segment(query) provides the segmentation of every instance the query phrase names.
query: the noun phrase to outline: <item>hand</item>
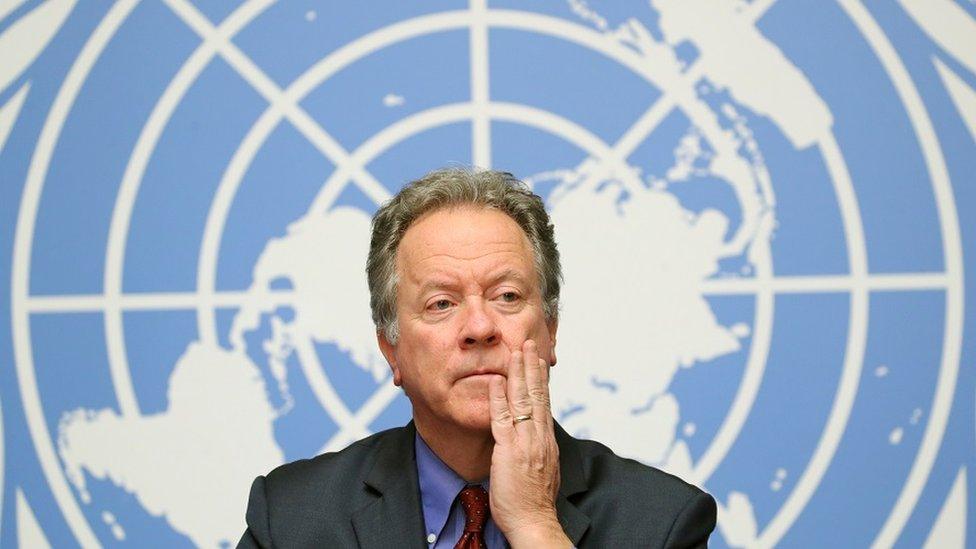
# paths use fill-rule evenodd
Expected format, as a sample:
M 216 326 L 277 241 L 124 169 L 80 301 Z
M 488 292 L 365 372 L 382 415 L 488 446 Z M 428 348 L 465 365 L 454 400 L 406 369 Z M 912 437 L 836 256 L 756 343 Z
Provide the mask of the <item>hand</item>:
M 495 441 L 490 472 L 490 500 L 491 516 L 512 547 L 569 547 L 572 543 L 564 534 L 558 521 L 555 506 L 560 480 L 558 450 L 555 440 L 548 388 L 549 374 L 548 362 L 539 358 L 536 342 L 528 339 L 520 349 L 512 353 L 508 370 L 507 381 L 501 376 L 494 377 L 489 384 L 489 392 L 492 434 Z M 531 415 L 531 419 L 513 423 L 515 417 Z

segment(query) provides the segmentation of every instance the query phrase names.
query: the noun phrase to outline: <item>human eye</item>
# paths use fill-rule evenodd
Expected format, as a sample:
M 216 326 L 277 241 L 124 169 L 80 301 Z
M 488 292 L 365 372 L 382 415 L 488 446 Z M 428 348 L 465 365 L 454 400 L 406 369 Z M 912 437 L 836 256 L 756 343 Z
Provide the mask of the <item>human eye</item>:
M 514 303 L 518 302 L 521 298 L 518 292 L 511 290 L 507 290 L 499 293 L 496 299 L 504 303 Z
M 445 311 L 451 308 L 454 302 L 446 298 L 439 298 L 431 301 L 427 306 L 428 311 L 436 312 Z

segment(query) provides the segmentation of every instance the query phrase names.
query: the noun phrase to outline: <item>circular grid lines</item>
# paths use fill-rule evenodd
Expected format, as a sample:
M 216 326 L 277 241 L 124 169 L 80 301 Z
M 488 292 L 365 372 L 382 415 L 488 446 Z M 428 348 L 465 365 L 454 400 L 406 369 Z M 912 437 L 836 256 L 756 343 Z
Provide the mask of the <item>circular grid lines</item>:
M 281 89 L 230 40 L 271 4 L 271 0 L 248 1 L 215 27 L 187 0 L 167 0 L 166 5 L 203 39 L 170 82 L 143 127 L 127 165 L 113 211 L 105 264 L 104 293 L 97 296 L 29 296 L 30 248 L 41 190 L 63 123 L 96 60 L 137 3 L 123 1 L 114 5 L 89 39 L 71 69 L 46 120 L 29 172 L 18 219 L 14 250 L 11 305 L 18 376 L 29 428 L 44 472 L 72 530 L 84 547 L 98 544 L 63 475 L 46 426 L 33 369 L 29 314 L 82 310 L 104 311 L 106 342 L 113 385 L 123 417 L 141 414 L 127 366 L 122 311 L 179 308 L 195 309 L 201 341 L 216 343 L 215 308 L 250 303 L 292 303 L 290 291 L 222 292 L 216 290 L 216 268 L 224 224 L 235 194 L 253 159 L 275 127 L 285 118 L 336 167 L 308 211 L 325 213 L 350 181 L 378 204 L 390 194 L 364 167 L 396 143 L 437 126 L 462 121 L 472 122 L 473 165 L 491 167 L 491 121 L 508 121 L 531 126 L 558 136 L 611 165 L 626 185 L 634 185 L 626 159 L 674 108 L 681 108 L 709 134 L 711 126 L 702 122 L 701 105 L 690 104 L 673 91 L 674 81 L 690 88 L 699 75 L 694 66 L 664 85 L 642 65 L 639 56 L 581 25 L 533 13 L 486 9 L 484 1 L 474 1 L 470 9 L 407 19 L 361 37 L 320 60 L 285 89 Z M 946 329 L 939 385 L 921 449 L 903 491 L 876 542 L 884 546 L 896 540 L 931 469 L 944 429 L 958 368 L 962 315 L 962 268 L 958 226 L 946 169 L 936 136 L 913 83 L 881 30 L 860 3 L 842 0 L 842 5 L 867 38 L 895 83 L 921 142 L 936 196 L 946 259 L 946 273 L 872 275 L 867 272 L 866 251 L 858 204 L 843 157 L 833 135 L 822 135 L 818 143 L 840 203 L 851 271 L 847 276 L 775 277 L 769 248 L 761 249 L 754 279 L 702 281 L 704 295 L 756 295 L 754 334 L 745 372 L 730 411 L 708 449 L 695 465 L 694 480 L 703 484 L 719 465 L 747 419 L 760 384 L 771 338 L 774 294 L 841 290 L 851 292 L 850 317 L 843 371 L 828 420 L 814 454 L 792 492 L 759 538 L 760 546 L 775 546 L 801 512 L 827 469 L 841 439 L 857 390 L 866 339 L 868 292 L 875 289 L 944 289 L 946 293 Z M 268 101 L 268 106 L 246 134 L 224 172 L 209 211 L 199 254 L 196 292 L 183 294 L 122 294 L 122 279 L 127 235 L 133 207 L 148 162 L 175 109 L 207 64 L 218 54 Z M 488 28 L 514 28 L 567 40 L 600 52 L 665 91 L 612 147 L 572 121 L 535 107 L 491 101 L 488 92 Z M 389 125 L 349 153 L 299 105 L 300 100 L 338 71 L 370 53 L 415 36 L 459 28 L 470 29 L 472 101 L 428 109 Z M 342 428 L 324 447 L 333 450 L 369 433 L 368 426 L 399 393 L 391 383 L 382 384 L 355 413 L 347 408 L 326 376 L 308 337 L 296 347 L 304 373 L 320 403 Z M 731 255 L 744 249 L 744 228 L 726 251 Z M 761 17 L 772 1 L 752 3 L 753 17 Z M 743 208 L 763 208 L 762 204 L 743 203 Z

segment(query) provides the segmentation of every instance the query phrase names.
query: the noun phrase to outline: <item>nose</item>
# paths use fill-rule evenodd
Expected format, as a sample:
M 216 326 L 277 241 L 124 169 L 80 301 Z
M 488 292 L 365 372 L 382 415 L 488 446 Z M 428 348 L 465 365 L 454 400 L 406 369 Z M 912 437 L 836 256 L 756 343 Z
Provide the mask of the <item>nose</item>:
M 500 340 L 497 324 L 488 310 L 483 300 L 477 299 L 472 299 L 465 303 L 463 324 L 459 336 L 459 343 L 461 347 L 466 349 L 481 346 L 489 346 L 497 344 Z

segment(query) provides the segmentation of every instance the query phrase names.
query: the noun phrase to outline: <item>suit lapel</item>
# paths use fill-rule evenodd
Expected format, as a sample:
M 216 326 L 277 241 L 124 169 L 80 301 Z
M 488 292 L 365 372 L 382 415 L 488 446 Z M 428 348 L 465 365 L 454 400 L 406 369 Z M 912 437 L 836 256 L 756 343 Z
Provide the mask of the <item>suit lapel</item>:
M 557 515 L 563 530 L 575 546 L 579 546 L 579 541 L 590 525 L 590 518 L 567 499 L 571 496 L 586 491 L 588 487 L 582 460 L 577 445 L 577 441 L 564 431 L 561 426 L 555 423 L 554 427 L 556 439 L 560 454 L 560 470 L 561 478 L 559 494 L 556 504 Z
M 420 500 L 414 449 L 415 430 L 412 422 L 404 428 L 394 431 L 380 442 L 376 450 L 374 464 L 364 482 L 375 497 L 373 501 L 355 513 L 352 520 L 359 545 L 363 548 L 398 547 L 412 547 L 425 548 L 423 517 Z
M 409 547 L 426 548 L 422 509 L 420 499 L 414 448 L 415 429 L 412 422 L 404 428 L 392 432 L 377 445 L 374 464 L 364 482 L 375 499 L 355 513 L 352 520 L 359 545 L 364 549 L 386 547 Z M 556 506 L 558 518 L 563 529 L 574 545 L 578 545 L 590 524 L 589 517 L 569 501 L 569 497 L 588 490 L 582 459 L 574 439 L 556 423 L 555 433 L 560 452 L 561 484 Z

